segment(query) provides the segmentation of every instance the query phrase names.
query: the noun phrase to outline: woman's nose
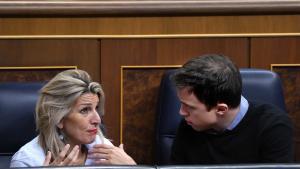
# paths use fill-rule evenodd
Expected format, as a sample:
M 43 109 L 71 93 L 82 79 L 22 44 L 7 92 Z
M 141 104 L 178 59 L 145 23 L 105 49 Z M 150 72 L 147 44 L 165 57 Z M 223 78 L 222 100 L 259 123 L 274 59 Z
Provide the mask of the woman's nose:
M 101 119 L 99 114 L 97 110 L 95 110 L 94 109 L 93 114 L 91 118 L 91 122 L 94 124 L 98 124 L 97 125 L 101 123 Z

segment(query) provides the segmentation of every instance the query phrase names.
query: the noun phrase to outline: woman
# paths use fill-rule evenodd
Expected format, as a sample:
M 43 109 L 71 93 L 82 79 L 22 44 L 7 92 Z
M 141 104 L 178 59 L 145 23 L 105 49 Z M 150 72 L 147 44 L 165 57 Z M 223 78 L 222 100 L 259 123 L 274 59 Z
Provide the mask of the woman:
M 67 70 L 58 74 L 42 88 L 39 99 L 36 106 L 36 124 L 39 135 L 31 141 L 25 145 L 17 152 L 13 156 L 11 162 L 11 167 L 23 167 L 46 166 L 88 165 L 111 164 L 135 164 L 134 160 L 124 152 L 123 145 L 116 147 L 107 139 L 103 135 L 99 127 L 101 123 L 101 117 L 104 113 L 104 93 L 100 84 L 91 81 L 90 76 L 85 71 L 79 70 Z

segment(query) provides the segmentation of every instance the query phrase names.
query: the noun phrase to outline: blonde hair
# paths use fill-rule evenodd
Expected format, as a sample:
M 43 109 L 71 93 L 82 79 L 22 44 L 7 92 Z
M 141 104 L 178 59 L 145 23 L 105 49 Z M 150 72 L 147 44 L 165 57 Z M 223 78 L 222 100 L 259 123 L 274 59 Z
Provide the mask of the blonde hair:
M 59 130 L 57 126 L 60 121 L 66 116 L 70 113 L 72 106 L 74 105 L 77 98 L 86 93 L 93 93 L 98 95 L 99 99 L 99 108 L 98 112 L 101 118 L 104 114 L 104 103 L 105 99 L 103 90 L 100 84 L 92 81 L 88 73 L 84 71 L 76 69 L 77 70 L 67 70 L 62 72 L 58 74 L 43 87 L 40 92 L 40 96 L 37 103 L 36 108 L 36 126 L 39 133 L 39 143 L 42 147 L 45 153 L 49 150 L 52 154 L 52 156 L 55 160 L 58 157 L 59 153 L 65 145 L 60 138 L 60 134 Z M 104 137 L 101 131 L 99 131 L 98 134 L 102 140 Z

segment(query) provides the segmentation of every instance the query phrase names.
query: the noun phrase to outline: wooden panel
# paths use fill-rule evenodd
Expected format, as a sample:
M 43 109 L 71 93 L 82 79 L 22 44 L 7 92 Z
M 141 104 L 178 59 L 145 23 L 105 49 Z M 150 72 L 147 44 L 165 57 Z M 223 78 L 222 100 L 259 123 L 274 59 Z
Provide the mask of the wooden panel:
M 299 49 L 300 43 L 300 37 L 272 37 L 268 38 L 251 38 L 251 67 L 256 68 L 270 69 L 272 64 L 293 64 L 300 63 L 300 53 Z M 300 132 L 299 126 L 298 126 L 300 114 L 299 109 L 299 97 L 300 97 L 297 86 L 299 86 L 299 67 L 274 67 L 273 70 L 279 73 L 283 81 L 284 93 L 287 109 L 293 121 L 295 128 L 295 145 L 296 161 L 300 161 L 300 142 L 299 140 L 300 136 L 299 132 Z
M 258 68 L 270 69 L 272 63 L 273 64 L 291 64 L 300 63 L 300 52 L 299 48 L 300 44 L 300 37 L 274 37 L 272 38 L 251 38 L 251 67 Z
M 12 66 L 10 67 L 22 66 L 28 67 L 35 66 L 78 66 L 78 68 L 86 71 L 92 76 L 95 81 L 100 81 L 100 59 L 99 42 L 96 40 L 22 40 L 0 40 L 0 67 Z
M 284 93 L 287 110 L 293 122 L 294 126 L 294 134 L 295 154 L 295 158 L 298 163 L 300 160 L 300 108 L 300 104 L 299 106 L 300 100 L 300 85 L 299 87 L 300 81 L 300 65 L 296 66 L 275 66 L 273 67 L 273 71 L 277 72 L 281 78 L 283 83 L 284 89 Z
M 120 135 L 120 87 L 120 67 L 123 65 L 177 65 L 182 64 L 187 60 L 192 57 L 207 53 L 222 53 L 229 56 L 241 67 L 249 67 L 248 49 L 248 40 L 245 38 L 205 38 L 201 39 L 123 39 L 101 40 L 101 80 L 103 83 L 104 89 L 106 93 L 106 113 L 105 121 L 108 127 L 108 136 L 113 139 L 115 145 L 119 145 Z M 140 163 L 147 163 L 149 160 L 133 156 L 134 158 L 138 159 Z M 123 140 L 125 147 L 129 152 L 133 151 L 130 147 L 126 147 L 126 140 Z M 142 118 L 135 121 L 142 123 L 146 119 Z M 152 107 L 155 112 L 156 105 L 146 105 Z M 142 142 L 150 138 L 145 138 L 137 141 Z M 125 133 L 129 135 L 134 135 L 137 133 Z M 129 112 L 124 112 L 124 114 L 131 113 Z M 149 130 L 141 128 L 140 130 Z
M 139 16 L 127 17 L 68 17 L 38 17 L 20 18 L 14 17 L 10 18 L 0 17 L 0 35 L 4 36 L 11 35 L 92 35 L 159 35 L 182 34 L 229 34 L 252 33 L 293 33 L 300 32 L 300 15 L 242 15 L 240 16 L 179 16 L 143 17 Z
M 146 164 L 148 165 L 155 164 L 155 144 L 155 131 L 156 109 L 156 104 L 158 97 L 157 98 L 161 78 L 163 74 L 167 68 L 123 68 L 123 102 L 125 103 L 123 106 L 122 123 L 123 139 L 126 143 L 127 153 L 134 157 L 138 164 Z
M 69 69 L 74 69 L 77 67 L 72 67 L 70 66 L 68 67 L 64 66 L 66 67 L 48 68 L 23 68 L 6 68 L 0 67 L 0 82 L 43 82 L 51 80 L 56 74 L 62 71 Z

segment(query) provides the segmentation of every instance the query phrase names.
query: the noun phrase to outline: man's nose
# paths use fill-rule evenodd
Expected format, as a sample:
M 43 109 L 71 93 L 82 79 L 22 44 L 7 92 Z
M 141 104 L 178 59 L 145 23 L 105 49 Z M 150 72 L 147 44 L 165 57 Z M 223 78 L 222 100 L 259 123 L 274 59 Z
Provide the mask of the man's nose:
M 181 106 L 179 112 L 180 115 L 183 116 L 188 116 L 188 112 Z

